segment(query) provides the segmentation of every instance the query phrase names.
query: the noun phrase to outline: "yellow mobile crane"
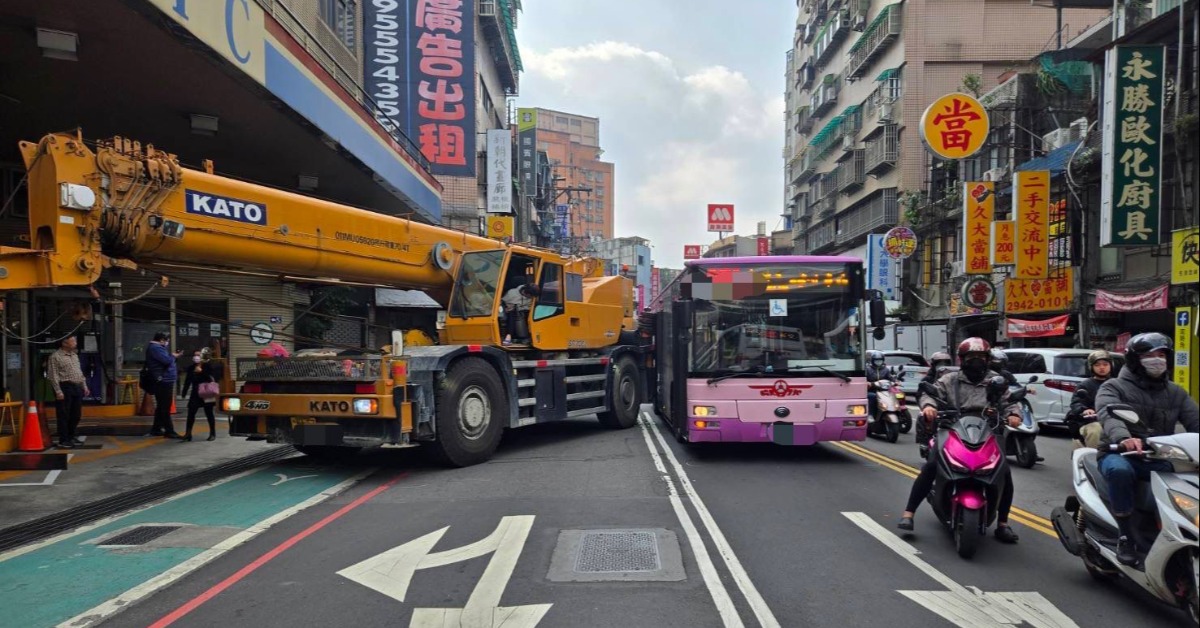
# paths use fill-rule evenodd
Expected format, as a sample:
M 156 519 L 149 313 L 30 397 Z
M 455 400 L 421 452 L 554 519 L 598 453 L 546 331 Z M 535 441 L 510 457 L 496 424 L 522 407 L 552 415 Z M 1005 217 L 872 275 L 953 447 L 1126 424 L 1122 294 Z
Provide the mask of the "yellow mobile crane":
M 634 424 L 645 393 L 643 360 L 634 329 L 632 285 L 626 277 L 605 277 L 597 260 L 565 258 L 551 251 L 515 245 L 333 203 L 213 174 L 211 161 L 201 170 L 182 167 L 175 155 L 120 137 L 98 143 L 94 152 L 79 135 L 51 134 L 36 142 L 19 145 L 28 171 L 30 248 L 0 247 L 0 290 L 92 284 L 104 268 L 165 265 L 250 270 L 304 280 L 334 280 L 425 291 L 447 310 L 446 322 L 436 345 L 402 346 L 398 336 L 390 350 L 345 352 L 309 357 L 239 358 L 236 377 L 241 389 L 222 395 L 220 405 L 230 415 L 232 435 L 293 445 L 310 454 L 328 454 L 366 446 L 430 445 L 445 463 L 464 467 L 490 458 L 504 429 L 596 413 L 604 425 L 620 429 Z M 531 284 L 541 289 L 517 315 L 502 316 L 501 296 L 513 287 Z M 506 345 L 504 337 L 516 329 L 526 342 Z

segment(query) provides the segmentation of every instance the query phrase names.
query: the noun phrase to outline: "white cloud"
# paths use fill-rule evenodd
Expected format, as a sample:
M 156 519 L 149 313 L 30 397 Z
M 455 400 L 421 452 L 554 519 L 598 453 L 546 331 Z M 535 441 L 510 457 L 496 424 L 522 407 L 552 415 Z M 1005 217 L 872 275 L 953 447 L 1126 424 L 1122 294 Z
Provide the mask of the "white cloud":
M 616 163 L 616 235 L 639 235 L 652 241 L 658 266 L 680 267 L 683 244 L 710 244 L 716 235 L 707 233 L 704 215 L 706 203 L 732 203 L 736 206 L 738 233 L 753 234 L 757 220 L 766 220 L 768 230 L 776 228 L 783 205 L 782 174 L 783 102 L 781 85 L 757 86 L 738 70 L 716 65 L 688 70 L 670 56 L 625 42 L 606 41 L 575 47 L 562 47 L 543 51 L 522 49 L 526 70 L 522 80 L 521 106 L 538 106 L 601 118 L 601 142 L 606 158 Z

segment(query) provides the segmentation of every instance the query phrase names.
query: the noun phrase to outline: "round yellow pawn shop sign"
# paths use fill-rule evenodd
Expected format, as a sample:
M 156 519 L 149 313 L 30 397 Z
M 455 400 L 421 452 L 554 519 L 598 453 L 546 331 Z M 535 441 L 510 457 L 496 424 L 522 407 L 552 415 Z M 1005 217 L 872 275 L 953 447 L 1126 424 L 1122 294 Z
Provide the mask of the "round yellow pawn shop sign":
M 959 159 L 971 156 L 981 149 L 986 142 L 989 130 L 989 119 L 987 111 L 977 99 L 967 94 L 959 93 L 950 93 L 936 100 L 923 113 L 920 123 L 922 138 L 927 147 L 935 154 L 944 159 Z

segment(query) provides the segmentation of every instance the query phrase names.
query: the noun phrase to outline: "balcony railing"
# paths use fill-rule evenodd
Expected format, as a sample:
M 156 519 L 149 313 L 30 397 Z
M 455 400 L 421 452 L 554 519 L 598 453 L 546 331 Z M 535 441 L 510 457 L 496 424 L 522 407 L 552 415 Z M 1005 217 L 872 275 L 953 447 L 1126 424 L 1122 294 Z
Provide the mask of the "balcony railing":
M 832 57 L 838 46 L 848 35 L 850 31 L 850 19 L 847 11 L 839 11 L 832 14 L 816 37 L 813 52 L 813 58 L 817 66 L 822 66 Z
M 833 245 L 836 240 L 836 220 L 832 219 L 828 219 L 809 228 L 807 234 L 808 254 L 816 254 Z
M 822 83 L 815 91 L 810 100 L 810 104 L 812 115 L 818 117 L 827 112 L 835 106 L 840 89 L 840 77 L 834 74 L 830 74 L 825 76 Z
M 793 173 L 794 177 L 791 182 L 793 185 L 800 185 L 810 180 L 816 171 L 816 162 L 812 157 L 812 151 L 806 148 L 801 151 L 798 164 L 793 167 Z
M 797 118 L 796 123 L 796 133 L 807 133 L 812 129 L 814 120 L 810 113 L 810 107 L 806 105 L 798 108 L 796 114 Z
M 842 212 L 837 219 L 837 234 L 836 239 L 839 244 L 847 244 L 882 227 L 895 225 L 900 217 L 896 188 L 885 188 L 873 194 L 867 199 Z
M 849 50 L 849 59 L 847 63 L 847 78 L 859 79 L 871 65 L 903 31 L 903 5 L 898 3 L 885 6 Z
M 849 194 L 861 189 L 865 182 L 865 150 L 855 148 L 850 154 L 849 158 L 839 163 L 835 171 L 837 175 L 837 189 L 843 194 Z
M 885 171 L 895 166 L 898 155 L 898 130 L 895 124 L 884 125 L 882 131 L 866 142 L 865 155 L 865 169 L 867 174 L 874 174 Z

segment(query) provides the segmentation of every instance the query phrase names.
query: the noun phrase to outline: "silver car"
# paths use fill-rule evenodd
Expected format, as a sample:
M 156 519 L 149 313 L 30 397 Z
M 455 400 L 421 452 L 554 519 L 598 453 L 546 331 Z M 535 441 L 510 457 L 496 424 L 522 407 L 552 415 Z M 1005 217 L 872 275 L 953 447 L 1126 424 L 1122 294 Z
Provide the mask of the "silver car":
M 1066 415 L 1070 408 L 1071 399 L 1080 382 L 1091 376 L 1087 366 L 1087 357 L 1093 350 L 1081 349 L 1061 349 L 1025 348 L 1021 349 L 1005 349 L 1009 364 L 1009 369 L 1020 382 L 1027 383 L 1029 392 L 1027 398 L 1031 405 L 1035 418 L 1040 424 L 1055 427 L 1065 427 Z M 1113 369 L 1110 377 L 1116 376 L 1124 362 L 1123 355 L 1112 353 Z M 1037 382 L 1029 383 L 1036 374 Z

